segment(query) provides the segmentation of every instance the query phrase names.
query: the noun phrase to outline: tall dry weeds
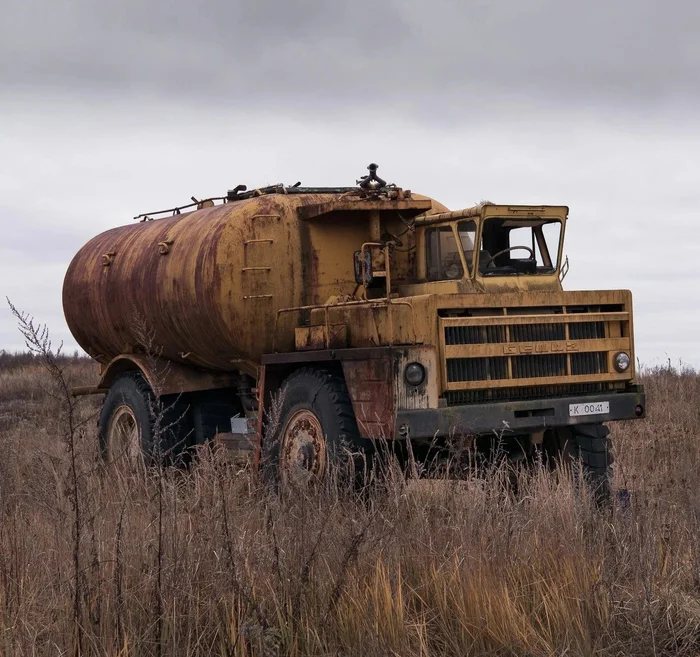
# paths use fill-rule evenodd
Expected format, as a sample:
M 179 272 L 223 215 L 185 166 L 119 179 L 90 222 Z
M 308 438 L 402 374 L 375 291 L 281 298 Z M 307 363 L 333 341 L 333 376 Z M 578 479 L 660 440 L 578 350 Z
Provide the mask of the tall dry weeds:
M 221 453 L 203 450 L 198 463 L 186 471 L 164 468 L 159 476 L 136 476 L 117 468 L 98 468 L 95 416 L 99 400 L 90 397 L 75 406 L 75 460 L 83 497 L 84 521 L 78 556 L 82 581 L 82 655 L 405 655 L 696 655 L 700 650 L 700 506 L 695 490 L 700 474 L 700 442 L 697 437 L 700 377 L 693 372 L 668 369 L 643 372 L 650 406 L 647 420 L 615 425 L 615 485 L 630 490 L 629 504 L 603 514 L 566 479 L 541 472 L 521 479 L 517 498 L 498 481 L 499 473 L 466 481 L 410 482 L 394 473 L 362 498 L 338 483 L 311 494 L 274 495 Z M 74 583 L 74 510 L 70 499 L 71 455 L 65 448 L 65 420 L 52 375 L 32 362 L 0 375 L 0 656 L 75 654 L 76 649 Z M 80 362 L 66 366 L 65 377 L 85 383 L 86 367 Z

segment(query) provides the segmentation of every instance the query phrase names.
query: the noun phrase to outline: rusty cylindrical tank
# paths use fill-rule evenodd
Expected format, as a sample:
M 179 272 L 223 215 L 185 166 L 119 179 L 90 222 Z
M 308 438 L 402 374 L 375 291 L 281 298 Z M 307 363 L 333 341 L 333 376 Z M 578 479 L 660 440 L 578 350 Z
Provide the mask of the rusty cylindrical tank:
M 261 354 L 271 350 L 275 317 L 279 308 L 302 305 L 305 285 L 303 230 L 295 209 L 300 205 L 319 201 L 318 197 L 271 195 L 232 202 L 162 219 L 141 222 L 108 230 L 89 241 L 76 255 L 68 268 L 63 287 L 64 314 L 71 332 L 84 351 L 103 364 L 120 354 L 142 350 L 145 332 L 165 358 L 212 369 L 231 370 L 237 359 L 257 361 Z

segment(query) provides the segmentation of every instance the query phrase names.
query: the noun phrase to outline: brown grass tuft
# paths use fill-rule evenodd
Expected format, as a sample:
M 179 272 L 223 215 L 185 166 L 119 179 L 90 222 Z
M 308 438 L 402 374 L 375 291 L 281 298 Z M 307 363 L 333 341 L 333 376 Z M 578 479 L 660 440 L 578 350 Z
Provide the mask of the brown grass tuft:
M 602 512 L 576 495 L 568 479 L 540 473 L 523 479 L 517 499 L 494 480 L 408 483 L 396 477 L 361 499 L 338 485 L 316 493 L 275 497 L 219 455 L 206 453 L 191 471 L 138 477 L 103 468 L 96 455 L 96 421 L 99 399 L 87 398 L 77 406 L 76 454 L 83 520 L 80 537 L 82 639 L 84 655 L 236 655 L 416 655 L 697 655 L 700 650 L 700 500 L 696 492 L 700 471 L 700 441 L 697 436 L 700 378 L 695 372 L 660 369 L 643 373 L 650 404 L 648 420 L 613 426 L 616 453 L 615 484 L 631 493 L 629 508 Z M 32 361 L 0 370 L 0 657 L 75 654 L 72 507 L 70 501 L 70 457 L 62 440 L 64 415 L 54 380 Z M 85 384 L 94 373 L 82 360 L 65 369 L 76 384 Z

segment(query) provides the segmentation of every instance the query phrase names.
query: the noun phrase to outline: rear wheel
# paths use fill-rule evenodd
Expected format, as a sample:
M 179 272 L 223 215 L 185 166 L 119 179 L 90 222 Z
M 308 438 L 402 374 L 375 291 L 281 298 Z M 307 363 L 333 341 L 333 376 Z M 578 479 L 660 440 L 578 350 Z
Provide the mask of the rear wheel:
M 176 398 L 157 399 L 143 377 L 136 373 L 128 373 L 121 376 L 114 382 L 105 398 L 98 423 L 99 445 L 103 459 L 109 463 L 123 464 L 132 469 L 140 469 L 162 462 L 172 462 L 184 450 L 189 431 L 188 408 Z
M 266 458 L 266 467 L 273 480 L 285 487 L 290 484 L 305 485 L 324 480 L 329 474 L 329 467 L 337 467 L 340 474 L 353 473 L 356 482 L 361 482 L 366 468 L 365 441 L 361 439 L 349 396 L 344 380 L 340 374 L 321 369 L 303 368 L 290 375 L 283 383 L 280 392 L 278 410 L 264 442 L 264 454 Z
M 117 462 L 122 459 L 133 465 L 139 466 L 143 465 L 141 442 L 143 431 L 137 418 L 136 412 L 132 406 L 127 403 L 123 403 L 116 407 L 108 420 L 103 442 L 103 455 L 108 462 Z

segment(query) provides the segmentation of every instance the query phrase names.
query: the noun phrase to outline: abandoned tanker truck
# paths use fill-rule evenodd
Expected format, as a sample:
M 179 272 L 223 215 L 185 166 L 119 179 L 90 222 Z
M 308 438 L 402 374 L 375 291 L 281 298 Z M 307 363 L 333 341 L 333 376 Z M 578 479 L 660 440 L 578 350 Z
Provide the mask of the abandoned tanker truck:
M 72 260 L 64 282 L 63 301 L 66 320 L 76 340 L 100 366 L 100 384 L 75 394 L 106 393 L 99 423 L 100 448 L 107 459 L 151 460 L 160 441 L 172 453 L 212 439 L 251 444 L 255 463 L 270 462 L 280 477 L 322 477 L 329 464 L 348 449 L 365 450 L 378 439 L 410 445 L 414 454 L 458 436 L 467 437 L 483 451 L 497 441 L 513 461 L 537 453 L 577 455 L 592 480 L 603 486 L 610 469 L 608 422 L 644 417 L 646 398 L 635 381 L 632 300 L 630 291 L 562 291 L 562 251 L 568 207 L 483 204 L 456 211 L 382 180 L 374 164 L 354 187 L 320 188 L 281 185 L 248 191 L 241 185 L 223 197 L 138 217 L 138 223 L 109 230 L 89 241 Z M 153 399 L 168 400 L 169 420 L 155 427 Z

